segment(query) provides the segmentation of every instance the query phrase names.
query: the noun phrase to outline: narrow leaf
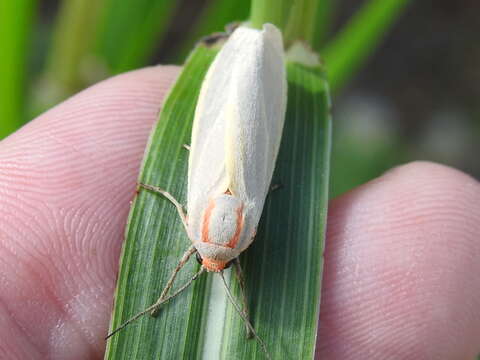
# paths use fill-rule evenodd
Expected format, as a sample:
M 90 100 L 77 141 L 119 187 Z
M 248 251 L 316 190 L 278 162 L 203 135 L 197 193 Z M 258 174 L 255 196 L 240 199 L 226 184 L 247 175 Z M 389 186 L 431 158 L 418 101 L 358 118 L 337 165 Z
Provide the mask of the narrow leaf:
M 328 89 L 322 69 L 288 64 L 288 98 L 287 115 L 282 143 L 273 182 L 283 186 L 269 195 L 255 241 L 241 256 L 245 277 L 250 314 L 254 327 L 265 342 L 274 359 L 283 358 L 308 359 L 313 358 L 319 310 L 329 166 L 330 132 L 329 98 Z M 156 319 L 146 316 L 110 338 L 105 359 L 160 358 L 165 359 L 264 359 L 261 347 L 253 340 L 246 340 L 245 325 L 227 299 L 217 274 L 205 273 L 192 287 L 164 306 Z M 190 243 L 173 205 L 157 194 L 142 190 L 133 203 L 127 227 L 111 325 L 111 330 L 156 301 L 171 272 Z M 198 94 L 204 76 L 217 51 L 200 44 L 190 56 L 180 76 L 164 103 L 158 122 L 151 135 L 139 180 L 166 189 L 185 205 L 188 152 L 181 146 L 190 142 L 191 125 Z M 198 270 L 199 266 L 192 258 L 176 279 L 176 289 Z M 236 298 L 241 299 L 237 280 L 227 271 L 227 279 Z
M 376 49 L 392 24 L 399 17 L 403 10 L 409 2 L 409 0 L 369 0 L 353 17 L 342 29 L 326 46 L 321 53 L 327 65 L 330 84 L 333 92 L 343 86 L 355 73 L 363 64 L 371 53 Z
M 148 64 L 149 57 L 164 36 L 176 3 L 172 0 L 97 0 L 93 1 L 77 0 L 63 1 L 53 31 L 53 39 L 45 70 L 35 94 L 33 112 L 38 113 L 54 105 L 87 86 L 111 75 Z

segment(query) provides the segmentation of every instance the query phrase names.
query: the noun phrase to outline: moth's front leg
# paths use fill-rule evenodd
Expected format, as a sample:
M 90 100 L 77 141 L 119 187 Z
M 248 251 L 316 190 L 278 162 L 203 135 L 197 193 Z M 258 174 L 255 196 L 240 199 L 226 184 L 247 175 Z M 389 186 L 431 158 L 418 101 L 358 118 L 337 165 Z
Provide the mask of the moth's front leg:
M 151 185 L 140 183 L 138 183 L 139 187 L 144 188 L 151 191 L 162 195 L 170 201 L 175 206 L 184 226 L 188 234 L 187 218 L 182 204 L 177 200 L 168 192 L 164 190 L 159 187 Z

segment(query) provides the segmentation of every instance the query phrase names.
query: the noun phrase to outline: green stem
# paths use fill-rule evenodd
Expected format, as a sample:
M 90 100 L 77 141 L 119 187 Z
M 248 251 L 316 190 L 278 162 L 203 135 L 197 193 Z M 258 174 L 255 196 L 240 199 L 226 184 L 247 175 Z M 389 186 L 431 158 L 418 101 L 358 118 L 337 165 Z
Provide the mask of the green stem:
M 0 1 L 0 47 L 1 51 L 0 62 L 0 140 L 21 126 L 24 121 L 24 101 L 26 64 L 29 40 L 36 4 L 36 0 L 21 0 L 7 1 Z
M 284 38 L 285 36 L 285 42 L 287 46 L 298 40 L 302 40 L 313 47 L 313 43 L 315 30 L 317 10 L 320 0 L 298 0 L 293 2 L 289 13 L 288 20 L 285 27 Z
M 250 22 L 252 27 L 261 28 L 264 23 L 272 23 L 282 30 L 284 34 L 284 41 L 287 46 L 298 40 L 302 40 L 311 45 L 313 44 L 317 14 L 317 9 L 319 4 L 319 0 L 252 0 Z
M 285 26 L 289 11 L 291 7 L 291 1 L 287 0 L 252 0 L 251 5 L 251 11 L 250 20 L 251 26 L 257 28 L 261 28 L 264 23 L 271 23 L 275 25 L 281 29 L 281 30 L 285 30 Z

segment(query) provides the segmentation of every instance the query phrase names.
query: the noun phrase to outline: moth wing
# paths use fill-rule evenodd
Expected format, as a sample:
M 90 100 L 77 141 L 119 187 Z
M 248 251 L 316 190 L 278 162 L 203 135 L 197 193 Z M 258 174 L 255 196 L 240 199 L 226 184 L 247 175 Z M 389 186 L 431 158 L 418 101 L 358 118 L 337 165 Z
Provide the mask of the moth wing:
M 256 227 L 261 215 L 265 199 L 269 189 L 281 140 L 285 116 L 286 104 L 286 79 L 282 36 L 279 30 L 272 25 L 266 24 L 263 29 L 251 43 L 249 51 L 244 53 L 241 63 L 234 69 L 233 86 L 226 110 L 228 122 L 226 132 L 226 174 L 229 180 L 232 193 L 242 198 L 250 207 L 249 221 L 252 227 Z
M 219 53 L 210 67 L 203 83 L 195 113 L 189 161 L 188 188 L 188 209 L 189 227 L 192 239 L 199 239 L 203 212 L 208 204 L 210 197 L 229 191 L 245 203 L 245 225 L 248 229 L 247 233 L 253 234 L 258 223 L 274 169 L 283 127 L 286 102 L 286 85 L 283 46 L 281 34 L 273 25 L 266 24 L 262 31 L 240 27 L 232 34 Z M 251 242 L 251 236 L 240 244 L 243 249 Z
M 231 96 L 233 80 L 236 74 L 232 69 L 236 69 L 241 61 L 244 51 L 244 47 L 248 45 L 255 30 L 240 28 L 233 33 L 217 55 L 210 67 L 203 82 L 195 112 L 193 126 L 189 159 L 188 178 L 188 206 L 189 228 L 198 229 L 203 209 L 207 206 L 210 194 L 227 191 L 229 181 L 225 168 L 226 146 L 227 111 Z

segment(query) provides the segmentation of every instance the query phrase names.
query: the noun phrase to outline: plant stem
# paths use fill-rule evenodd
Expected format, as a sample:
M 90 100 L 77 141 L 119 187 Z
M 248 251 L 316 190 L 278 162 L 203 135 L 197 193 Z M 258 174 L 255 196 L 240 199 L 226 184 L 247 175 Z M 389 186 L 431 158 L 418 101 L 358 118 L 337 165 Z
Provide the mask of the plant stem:
M 317 8 L 320 0 L 298 0 L 293 2 L 289 14 L 284 33 L 285 42 L 287 46 L 298 40 L 302 40 L 312 47 L 314 38 L 315 28 L 317 21 Z
M 319 0 L 298 0 L 294 1 L 288 0 L 252 0 L 250 21 L 252 26 L 256 28 L 261 28 L 264 23 L 272 23 L 282 30 L 286 46 L 287 46 L 298 40 L 302 40 L 311 45 L 314 38 L 315 28 L 317 17 Z
M 252 0 L 251 5 L 251 11 L 250 20 L 251 26 L 257 28 L 262 28 L 263 23 L 271 23 L 275 25 L 283 31 L 285 30 L 285 26 L 289 11 L 291 7 L 291 1 L 287 0 Z

